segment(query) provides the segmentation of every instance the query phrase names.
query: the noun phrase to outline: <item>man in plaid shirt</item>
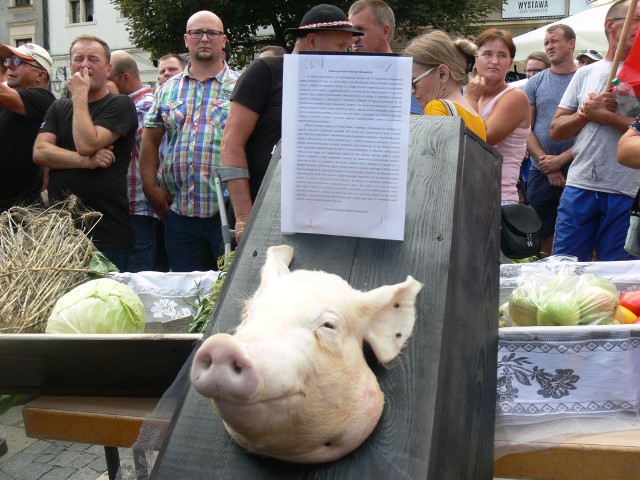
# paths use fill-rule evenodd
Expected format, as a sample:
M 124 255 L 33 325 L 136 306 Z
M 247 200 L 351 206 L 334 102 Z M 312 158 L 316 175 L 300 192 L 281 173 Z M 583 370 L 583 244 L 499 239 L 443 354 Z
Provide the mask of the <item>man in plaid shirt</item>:
M 220 144 L 230 104 L 229 100 L 238 75 L 228 67 L 222 59 L 222 48 L 226 42 L 221 19 L 210 11 L 199 11 L 188 19 L 184 41 L 190 55 L 190 61 L 185 71 L 168 80 L 156 93 L 154 103 L 145 120 L 141 146 L 140 167 L 143 190 L 156 212 L 165 222 L 165 242 L 171 271 L 217 270 L 216 258 L 219 254 L 222 241 L 219 208 L 214 181 L 214 167 L 220 165 Z M 159 148 L 166 131 L 168 147 L 162 168 L 162 180 L 159 186 L 156 178 L 159 162 Z
M 135 244 L 129 259 L 129 272 L 137 272 L 154 270 L 154 261 L 156 248 L 155 229 L 159 218 L 143 193 L 138 164 L 139 152 L 144 120 L 153 103 L 154 97 L 150 86 L 142 84 L 139 69 L 133 57 L 122 49 L 111 53 L 112 72 L 109 79 L 117 86 L 119 93 L 128 95 L 134 103 L 137 111 L 138 126 L 135 137 L 135 142 L 131 157 L 131 161 L 127 178 L 128 187 L 129 209 L 135 233 Z

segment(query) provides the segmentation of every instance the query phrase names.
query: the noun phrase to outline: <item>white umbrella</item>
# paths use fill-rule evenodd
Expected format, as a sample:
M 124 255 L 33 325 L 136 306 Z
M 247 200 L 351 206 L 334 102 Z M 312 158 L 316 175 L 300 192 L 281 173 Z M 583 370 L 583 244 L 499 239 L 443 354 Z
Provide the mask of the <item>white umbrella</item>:
M 604 5 L 588 9 L 577 14 L 554 22 L 532 31 L 514 38 L 514 42 L 516 46 L 516 52 L 515 61 L 523 61 L 531 53 L 535 51 L 544 51 L 544 39 L 547 27 L 557 24 L 565 24 L 571 26 L 574 30 L 576 34 L 576 45 L 574 55 L 577 56 L 582 49 L 595 49 L 604 55 L 609 47 L 604 32 L 604 26 L 605 16 L 611 5 Z

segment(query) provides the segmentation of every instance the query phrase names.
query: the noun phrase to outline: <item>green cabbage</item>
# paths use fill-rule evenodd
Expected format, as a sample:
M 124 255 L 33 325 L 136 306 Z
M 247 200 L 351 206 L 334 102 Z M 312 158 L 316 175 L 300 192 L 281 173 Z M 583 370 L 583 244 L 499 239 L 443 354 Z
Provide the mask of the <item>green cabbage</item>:
M 144 331 L 145 323 L 145 309 L 138 295 L 129 287 L 114 280 L 104 278 L 87 282 L 78 286 L 59 299 L 54 307 L 47 324 L 46 333 L 73 333 L 96 334 L 123 333 L 140 333 Z

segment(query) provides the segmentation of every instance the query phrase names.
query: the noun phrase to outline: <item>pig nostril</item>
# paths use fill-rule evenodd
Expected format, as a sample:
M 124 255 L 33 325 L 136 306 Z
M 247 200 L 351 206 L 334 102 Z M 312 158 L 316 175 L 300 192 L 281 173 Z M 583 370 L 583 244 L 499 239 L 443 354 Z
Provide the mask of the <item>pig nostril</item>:
M 332 446 L 332 442 L 330 441 L 328 441 L 323 444 L 325 445 L 323 446 L 328 447 Z
M 238 374 L 242 373 L 242 368 L 238 363 L 234 361 L 233 364 L 233 368 L 234 372 Z
M 398 332 L 398 333 L 395 334 L 396 338 L 401 338 L 402 336 L 402 334 Z

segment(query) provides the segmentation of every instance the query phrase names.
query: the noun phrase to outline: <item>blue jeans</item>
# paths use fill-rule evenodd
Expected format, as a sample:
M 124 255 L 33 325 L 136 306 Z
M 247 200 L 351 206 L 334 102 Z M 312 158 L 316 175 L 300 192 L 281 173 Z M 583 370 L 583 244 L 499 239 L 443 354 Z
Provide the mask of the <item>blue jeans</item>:
M 218 270 L 217 259 L 221 253 L 222 238 L 221 223 L 219 214 L 209 218 L 198 218 L 179 215 L 169 209 L 165 216 L 165 244 L 170 265 L 172 272 L 181 272 Z
M 159 220 L 151 216 L 139 215 L 131 215 L 135 236 L 135 244 L 129 260 L 129 272 L 151 271 L 154 270 L 154 262 L 156 251 L 156 236 L 155 229 Z
M 100 249 L 100 252 L 110 261 L 117 267 L 120 272 L 125 272 L 129 271 L 129 259 L 131 251 L 129 247 L 124 249 Z
M 603 261 L 634 260 L 638 258 L 625 252 L 624 246 L 629 225 L 630 209 L 634 199 L 626 195 L 600 192 L 567 186 L 563 192 L 559 204 L 553 246 L 553 255 L 574 255 L 582 262 L 591 261 L 593 249 L 595 249 L 597 260 Z

